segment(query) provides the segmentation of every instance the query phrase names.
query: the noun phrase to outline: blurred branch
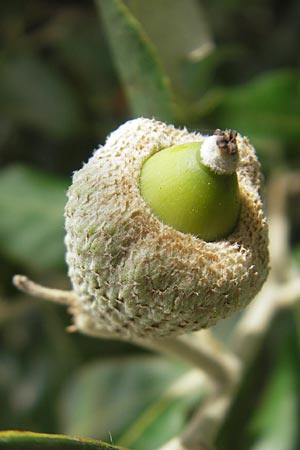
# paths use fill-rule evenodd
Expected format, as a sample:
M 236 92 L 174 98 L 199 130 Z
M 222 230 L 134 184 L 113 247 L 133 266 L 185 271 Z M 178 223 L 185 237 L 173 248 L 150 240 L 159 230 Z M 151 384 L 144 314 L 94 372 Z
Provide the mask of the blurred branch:
M 201 333 L 201 339 L 193 339 L 193 336 L 182 336 L 174 338 L 167 338 L 148 341 L 139 341 L 140 344 L 151 349 L 177 357 L 184 361 L 201 370 L 215 387 L 218 392 L 226 390 L 228 386 L 234 385 L 238 376 L 240 368 L 239 363 L 236 357 L 223 349 L 222 345 L 216 345 L 212 340 L 210 330 L 203 330 Z
M 267 202 L 270 213 L 271 220 L 269 229 L 270 247 L 269 246 L 270 253 L 270 257 L 272 264 L 272 271 L 270 276 L 278 281 L 286 279 L 286 270 L 288 266 L 289 249 L 288 248 L 288 238 L 289 226 L 286 214 L 286 200 L 289 190 L 291 174 L 285 174 L 280 176 L 273 175 L 270 181 L 268 191 Z

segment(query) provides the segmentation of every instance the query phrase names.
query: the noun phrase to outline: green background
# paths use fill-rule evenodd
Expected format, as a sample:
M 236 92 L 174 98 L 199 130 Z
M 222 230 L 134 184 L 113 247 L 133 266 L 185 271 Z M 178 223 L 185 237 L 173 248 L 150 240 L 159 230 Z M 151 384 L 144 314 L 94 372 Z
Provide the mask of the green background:
M 3 0 L 1 4 L 0 29 L 0 264 L 0 429 L 29 429 L 33 431 L 82 435 L 142 450 L 154 449 L 182 429 L 202 395 L 201 386 L 191 384 L 185 395 L 169 392 L 168 388 L 187 372 L 187 368 L 174 361 L 151 354 L 130 344 L 95 339 L 64 331 L 71 319 L 63 308 L 21 295 L 11 284 L 13 273 L 23 273 L 43 284 L 59 288 L 69 288 L 65 262 L 63 214 L 66 190 L 74 170 L 78 169 L 110 132 L 127 119 L 139 116 L 153 117 L 207 133 L 217 128 L 232 128 L 248 136 L 257 149 L 267 183 L 272 175 L 300 167 L 299 141 L 300 137 L 300 5 L 298 0 L 255 0 L 249 3 L 238 0 L 139 0 L 56 1 L 36 0 Z M 246 376 L 220 437 L 220 448 L 235 450 L 292 450 L 300 448 L 299 426 L 300 380 L 300 310 L 279 314 L 267 335 L 260 352 Z M 287 210 L 290 226 L 290 258 L 297 272 L 300 264 L 300 193 L 291 196 Z M 236 317 L 218 325 L 214 331 L 226 341 Z

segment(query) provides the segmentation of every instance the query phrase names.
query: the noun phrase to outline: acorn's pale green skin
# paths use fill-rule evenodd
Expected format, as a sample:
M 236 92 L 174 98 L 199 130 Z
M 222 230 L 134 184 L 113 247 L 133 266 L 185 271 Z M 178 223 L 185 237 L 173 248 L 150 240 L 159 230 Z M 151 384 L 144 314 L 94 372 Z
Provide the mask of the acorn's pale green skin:
M 89 334 L 127 339 L 148 339 L 174 336 L 213 325 L 219 320 L 246 306 L 260 289 L 268 274 L 268 242 L 267 225 L 260 193 L 261 183 L 260 166 L 253 148 L 245 137 L 238 135 L 236 139 L 239 152 L 239 162 L 236 170 L 240 194 L 240 214 L 234 230 L 225 238 L 210 243 L 190 233 L 184 233 L 165 223 L 154 214 L 140 193 L 140 177 L 144 162 L 156 153 L 173 146 L 194 142 L 207 142 L 206 137 L 153 120 L 140 118 L 125 123 L 109 136 L 104 146 L 99 148 L 90 159 L 73 177 L 73 182 L 69 189 L 65 213 L 67 260 L 71 281 L 76 299 L 71 309 L 77 329 Z
M 140 187 L 142 195 L 154 214 L 165 223 L 180 231 L 193 234 L 207 241 L 213 241 L 227 236 L 234 228 L 237 222 L 240 208 L 240 196 L 236 172 L 229 174 L 219 174 L 202 164 L 200 153 L 201 142 L 192 142 L 176 145 L 170 148 L 164 149 L 147 159 L 142 168 L 140 180 Z

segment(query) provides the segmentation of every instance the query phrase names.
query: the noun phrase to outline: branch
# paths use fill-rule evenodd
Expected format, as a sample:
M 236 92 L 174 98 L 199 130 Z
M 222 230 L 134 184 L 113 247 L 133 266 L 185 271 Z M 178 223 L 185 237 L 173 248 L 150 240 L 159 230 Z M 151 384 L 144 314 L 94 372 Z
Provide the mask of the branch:
M 238 324 L 232 336 L 231 343 L 231 347 L 240 360 L 245 364 L 252 360 L 258 349 L 261 341 L 267 330 L 275 314 L 282 308 L 290 307 L 296 303 L 300 298 L 300 277 L 295 277 L 288 282 L 282 285 L 273 282 L 267 283 L 259 295 L 255 299 L 248 308 Z
M 174 338 L 168 338 L 137 342 L 142 345 L 157 351 L 175 356 L 197 368 L 203 371 L 218 391 L 223 390 L 235 383 L 239 375 L 240 367 L 238 359 L 220 346 L 217 346 L 211 343 L 211 339 L 209 338 L 210 332 L 204 329 L 201 333 L 202 339 L 195 339 L 191 336 L 182 336 Z
M 13 278 L 13 285 L 21 291 L 27 294 L 32 296 L 41 298 L 65 305 L 71 305 L 78 299 L 73 291 L 54 289 L 42 286 L 34 282 L 25 276 L 21 275 L 15 275 Z

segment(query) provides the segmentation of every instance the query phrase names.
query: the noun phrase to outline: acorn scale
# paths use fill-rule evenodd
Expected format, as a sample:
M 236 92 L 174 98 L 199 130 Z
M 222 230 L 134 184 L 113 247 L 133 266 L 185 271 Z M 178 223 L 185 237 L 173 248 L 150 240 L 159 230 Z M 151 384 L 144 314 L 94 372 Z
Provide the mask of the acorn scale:
M 255 151 L 246 138 L 234 132 L 217 130 L 213 136 L 205 136 L 149 119 L 140 118 L 126 122 L 109 136 L 104 146 L 100 147 L 80 170 L 74 173 L 73 182 L 68 191 L 68 201 L 65 208 L 66 245 L 69 273 L 76 299 L 71 308 L 76 329 L 88 334 L 126 339 L 138 339 L 170 337 L 212 326 L 219 320 L 246 306 L 257 293 L 266 279 L 269 268 L 267 225 L 260 192 L 262 179 Z M 217 188 L 210 190 L 206 198 L 202 188 L 208 180 L 209 187 L 216 180 Z M 164 184 L 169 177 L 172 187 Z M 177 154 L 178 162 L 170 157 Z M 149 169 L 156 157 L 158 161 Z M 155 201 L 150 200 L 153 192 Z

